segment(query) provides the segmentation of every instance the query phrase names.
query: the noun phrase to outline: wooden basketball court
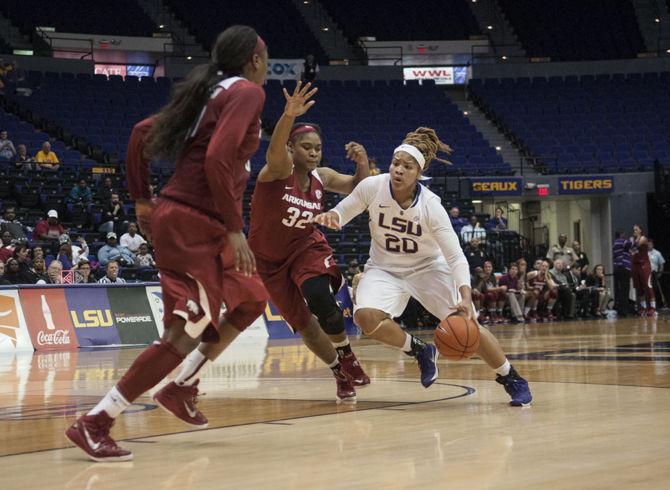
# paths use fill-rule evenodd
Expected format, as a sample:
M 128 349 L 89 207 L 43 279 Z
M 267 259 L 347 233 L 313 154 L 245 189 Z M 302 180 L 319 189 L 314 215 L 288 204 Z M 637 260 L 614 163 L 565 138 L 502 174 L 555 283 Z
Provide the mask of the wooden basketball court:
M 9 356 L 0 357 L 0 488 L 180 488 L 359 488 L 664 488 L 670 479 L 670 316 L 656 318 L 492 327 L 518 371 L 530 380 L 535 399 L 532 408 L 510 408 L 503 388 L 494 382 L 494 373 L 479 359 L 457 362 L 442 361 L 439 381 L 427 391 L 420 385 L 415 360 L 367 339 L 354 342 L 355 351 L 374 383 L 358 392 L 358 403 L 352 406 L 335 404 L 335 384 L 327 369 L 298 341 L 238 342 L 202 375 L 200 406 L 211 422 L 208 430 L 192 431 L 154 405 L 149 395 L 141 398 L 118 421 L 111 434 L 136 456 L 128 463 L 92 463 L 62 435 L 77 414 L 91 408 L 125 371 L 140 350 L 130 349 Z

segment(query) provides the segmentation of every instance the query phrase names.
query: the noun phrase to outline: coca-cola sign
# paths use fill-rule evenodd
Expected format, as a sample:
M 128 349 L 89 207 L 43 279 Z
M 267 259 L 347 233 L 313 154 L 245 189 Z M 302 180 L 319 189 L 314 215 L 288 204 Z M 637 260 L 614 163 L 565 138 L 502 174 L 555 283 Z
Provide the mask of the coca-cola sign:
M 71 342 L 70 335 L 68 330 L 59 330 L 51 331 L 47 333 L 41 330 L 37 333 L 37 341 L 39 346 L 48 345 L 56 346 L 59 345 L 69 345 Z

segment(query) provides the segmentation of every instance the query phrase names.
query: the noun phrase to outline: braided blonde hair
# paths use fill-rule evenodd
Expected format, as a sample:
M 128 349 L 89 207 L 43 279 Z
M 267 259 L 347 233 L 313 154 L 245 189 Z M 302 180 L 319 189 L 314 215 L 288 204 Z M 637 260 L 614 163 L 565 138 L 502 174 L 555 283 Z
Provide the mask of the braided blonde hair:
M 434 129 L 425 127 L 420 127 L 413 131 L 408 133 L 403 141 L 403 144 L 408 144 L 415 147 L 421 152 L 425 159 L 425 163 L 423 171 L 427 170 L 432 160 L 436 160 L 446 164 L 451 165 L 450 161 L 438 158 L 436 153 L 441 152 L 448 154 L 452 154 L 452 149 L 446 144 L 439 139 Z

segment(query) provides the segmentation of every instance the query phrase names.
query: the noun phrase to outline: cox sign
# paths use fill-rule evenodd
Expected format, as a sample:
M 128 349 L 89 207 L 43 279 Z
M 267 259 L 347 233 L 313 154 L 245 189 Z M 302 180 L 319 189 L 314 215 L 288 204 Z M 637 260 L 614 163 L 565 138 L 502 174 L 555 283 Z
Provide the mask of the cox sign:
M 298 80 L 302 71 L 303 60 L 295 59 L 270 59 L 268 62 L 268 79 L 285 80 Z

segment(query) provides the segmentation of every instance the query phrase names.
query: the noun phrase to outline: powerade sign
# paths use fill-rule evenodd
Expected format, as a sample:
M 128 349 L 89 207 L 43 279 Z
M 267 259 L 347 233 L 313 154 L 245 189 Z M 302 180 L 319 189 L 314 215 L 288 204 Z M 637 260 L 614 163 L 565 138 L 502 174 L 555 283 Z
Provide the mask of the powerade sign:
M 596 176 L 592 177 L 579 177 L 559 178 L 559 182 L 558 189 L 560 194 L 608 194 L 614 192 L 614 180 L 612 176 Z
M 118 333 L 122 344 L 149 344 L 159 337 L 156 325 L 147 296 L 142 291 L 135 288 L 123 288 L 111 288 L 107 290 L 107 293 Z
M 475 179 L 470 179 L 470 192 L 472 196 L 518 196 L 522 195 L 523 187 L 523 178 L 477 178 Z
M 269 59 L 268 64 L 267 79 L 284 80 L 295 80 L 299 79 L 302 72 L 304 60 L 294 59 Z

